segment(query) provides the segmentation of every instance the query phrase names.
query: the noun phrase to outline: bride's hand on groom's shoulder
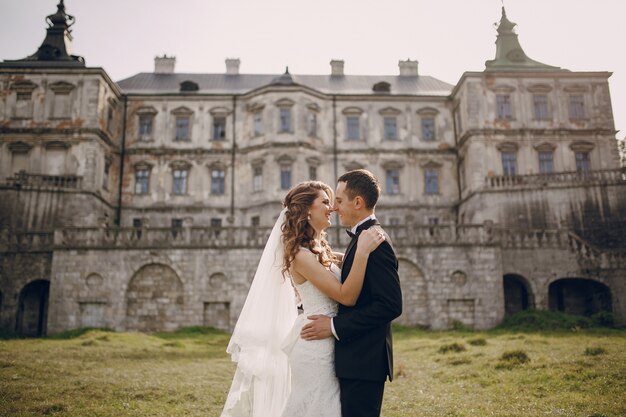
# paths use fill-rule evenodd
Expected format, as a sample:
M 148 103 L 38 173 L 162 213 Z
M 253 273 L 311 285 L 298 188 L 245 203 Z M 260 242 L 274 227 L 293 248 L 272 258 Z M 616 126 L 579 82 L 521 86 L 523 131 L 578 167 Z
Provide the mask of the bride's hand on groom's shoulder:
M 368 254 L 374 251 L 385 239 L 385 237 L 381 229 L 377 227 L 372 227 L 360 233 L 357 244 L 357 250 L 361 249 L 363 252 Z

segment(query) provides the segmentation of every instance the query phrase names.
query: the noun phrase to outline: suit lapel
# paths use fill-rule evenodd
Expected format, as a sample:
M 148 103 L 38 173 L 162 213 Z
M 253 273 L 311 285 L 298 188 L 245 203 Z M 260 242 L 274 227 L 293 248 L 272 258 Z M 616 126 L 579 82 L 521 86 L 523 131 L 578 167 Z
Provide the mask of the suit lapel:
M 358 226 L 356 231 L 356 235 L 351 241 L 348 246 L 344 255 L 344 261 L 341 274 L 342 282 L 346 279 L 348 275 L 351 268 L 355 250 L 359 235 L 362 231 L 367 229 L 374 225 L 379 225 L 380 223 L 375 219 L 371 219 Z

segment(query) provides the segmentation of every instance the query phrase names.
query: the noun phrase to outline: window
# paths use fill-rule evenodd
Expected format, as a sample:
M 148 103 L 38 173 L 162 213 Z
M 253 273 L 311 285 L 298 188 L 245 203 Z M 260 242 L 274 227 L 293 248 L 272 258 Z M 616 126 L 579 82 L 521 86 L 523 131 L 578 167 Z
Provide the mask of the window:
M 190 116 L 176 116 L 176 122 L 175 141 L 186 141 L 190 139 L 189 131 L 190 123 Z
M 280 179 L 281 189 L 286 190 L 290 189 L 291 188 L 292 178 L 292 170 L 291 166 L 283 165 L 280 168 Z
M 534 116 L 535 120 L 545 121 L 549 119 L 548 112 L 548 102 L 547 95 L 543 94 L 534 94 L 533 97 L 534 112 Z
M 360 140 L 360 135 L 359 116 L 349 116 L 346 118 L 347 128 L 347 140 Z
M 109 106 L 108 109 L 107 119 L 107 123 L 106 127 L 107 131 L 111 132 L 112 130 L 112 126 L 114 114 L 113 108 Z
M 182 231 L 183 223 L 183 219 L 177 218 L 172 218 L 171 221 L 171 232 L 173 237 L 176 238 Z
M 317 180 L 317 167 L 315 166 L 309 166 L 309 180 L 313 181 Z
M 313 137 L 317 137 L 317 113 L 311 110 L 308 114 L 308 122 L 307 120 L 308 127 L 307 125 L 308 136 Z
M 511 104 L 510 95 L 506 94 L 497 94 L 496 96 L 497 118 L 503 120 L 513 119 L 512 118 Z
M 211 194 L 220 195 L 225 194 L 225 171 L 222 169 L 213 169 L 211 172 Z
M 144 140 L 149 139 L 152 135 L 153 126 L 153 122 L 154 116 L 150 115 L 139 115 L 139 130 L 138 134 L 140 140 Z
M 225 138 L 226 122 L 226 118 L 224 117 L 214 116 L 213 119 L 213 130 L 212 139 L 215 140 L 224 140 Z
M 428 225 L 438 225 L 439 223 L 439 218 L 437 217 L 428 217 L 427 221 Z
M 254 136 L 258 136 L 263 134 L 263 122 L 262 111 L 258 110 L 260 111 L 255 112 L 253 116 L 253 130 Z
M 400 194 L 400 174 L 398 169 L 386 169 L 386 190 L 388 194 Z
M 501 154 L 503 169 L 503 174 L 506 176 L 516 176 L 516 152 L 504 151 Z
M 211 218 L 210 223 L 212 228 L 221 228 L 222 226 L 222 219 L 220 218 Z
M 421 120 L 422 139 L 425 141 L 433 141 L 436 139 L 435 132 L 435 122 L 434 118 L 430 117 L 423 117 Z
M 590 160 L 590 153 L 582 151 L 575 152 L 576 166 L 577 173 L 582 174 L 587 174 L 591 171 Z
M 17 92 L 16 95 L 16 99 L 18 102 L 23 101 L 30 101 L 32 96 L 32 92 Z
M 401 221 L 400 218 L 396 217 L 392 217 L 390 218 L 389 219 L 389 225 L 392 226 L 397 226 L 401 225 Z
M 574 95 L 570 95 L 569 110 L 570 120 L 582 120 L 585 118 L 584 103 L 584 99 L 583 95 L 577 94 Z
M 255 167 L 253 167 L 253 191 L 255 192 L 259 192 L 263 190 L 263 168 L 259 166 Z
M 553 173 L 553 151 L 539 151 L 538 155 L 539 159 L 539 170 L 540 174 L 549 174 Z
M 135 194 L 147 194 L 149 191 L 149 169 L 137 169 L 135 173 Z
M 140 239 L 142 235 L 143 222 L 141 218 L 133 218 L 132 221 L 132 227 L 135 229 L 133 235 L 138 239 Z
M 187 186 L 188 170 L 184 169 L 175 169 L 173 172 L 173 194 L 182 195 L 187 193 Z
M 438 181 L 438 170 L 430 168 L 424 171 L 425 175 L 425 194 L 436 194 L 439 192 Z
M 32 118 L 33 108 L 32 95 L 32 91 L 18 91 L 16 94 L 16 103 L 14 113 L 14 118 Z
M 396 117 L 386 116 L 388 117 L 384 117 L 384 139 L 389 140 L 394 140 L 398 139 L 397 132 L 397 119 Z
M 103 179 L 102 188 L 106 190 L 108 190 L 109 182 L 110 168 L 111 162 L 105 160 L 103 175 Z
M 251 219 L 251 226 L 254 227 L 259 227 L 260 225 L 260 216 L 252 216 Z
M 280 113 L 280 132 L 290 132 L 291 130 L 291 109 L 289 108 L 281 108 L 279 109 Z

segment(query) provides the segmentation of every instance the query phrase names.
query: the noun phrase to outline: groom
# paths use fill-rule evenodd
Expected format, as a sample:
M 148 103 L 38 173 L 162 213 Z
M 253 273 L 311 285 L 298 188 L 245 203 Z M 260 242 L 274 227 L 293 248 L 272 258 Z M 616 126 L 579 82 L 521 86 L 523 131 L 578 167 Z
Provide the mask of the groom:
M 338 315 L 332 319 L 326 316 L 316 315 L 308 318 L 313 321 L 302 328 L 301 337 L 306 340 L 317 340 L 335 336 L 336 341 L 335 354 L 335 369 L 340 385 L 342 417 L 376 417 L 380 415 L 385 381 L 393 379 L 392 342 L 390 322 L 402 313 L 402 298 L 398 274 L 398 262 L 388 237 L 385 233 L 386 240 L 369 256 L 362 290 L 354 307 L 339 306 Z M 373 214 L 380 192 L 378 181 L 369 171 L 361 169 L 345 173 L 338 180 L 334 210 L 338 213 L 341 224 L 350 228 L 348 233 L 353 237 L 344 255 L 341 276 L 343 282 L 348 275 L 352 265 L 359 233 L 373 226 L 381 227 Z

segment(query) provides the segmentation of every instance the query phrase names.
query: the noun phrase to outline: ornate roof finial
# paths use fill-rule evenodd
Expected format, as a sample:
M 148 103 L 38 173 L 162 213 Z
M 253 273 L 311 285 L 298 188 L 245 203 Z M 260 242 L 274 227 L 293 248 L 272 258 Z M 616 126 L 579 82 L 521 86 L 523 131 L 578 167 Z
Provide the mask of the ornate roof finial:
M 560 68 L 544 64 L 529 58 L 523 50 L 519 42 L 518 36 L 514 29 L 516 24 L 508 19 L 504 5 L 504 1 L 502 1 L 502 12 L 500 21 L 497 25 L 497 29 L 498 35 L 496 41 L 496 58 L 485 62 L 486 70 L 526 70 L 530 69 L 537 70 L 560 70 Z
M 292 76 L 289 72 L 289 69 L 287 65 L 285 71 L 285 72 L 281 75 L 272 80 L 271 84 L 276 85 L 274 84 L 287 85 L 295 84 L 295 83 Z
M 56 13 L 50 15 L 45 18 L 48 25 L 46 37 L 36 53 L 20 60 L 10 60 L 4 61 L 3 66 L 57 66 L 85 67 L 84 58 L 71 54 L 71 43 L 72 39 L 70 27 L 75 23 L 75 18 L 65 12 L 64 0 L 60 0 L 58 4 Z

